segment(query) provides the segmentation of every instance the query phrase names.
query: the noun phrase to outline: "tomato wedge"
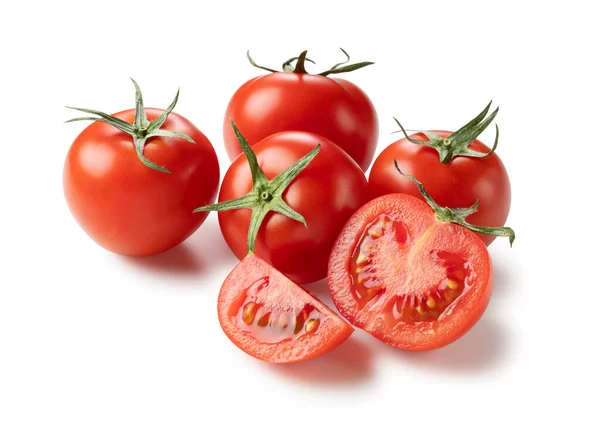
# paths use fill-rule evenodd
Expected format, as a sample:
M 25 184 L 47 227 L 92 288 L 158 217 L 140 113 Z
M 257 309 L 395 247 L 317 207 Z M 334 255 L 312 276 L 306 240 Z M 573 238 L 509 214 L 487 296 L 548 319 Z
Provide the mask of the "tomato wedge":
M 229 339 L 246 353 L 258 359 L 275 363 L 289 363 L 313 358 L 329 351 L 345 341 L 353 332 L 353 328 L 317 299 L 253 253 L 249 253 L 230 273 L 221 288 L 218 300 L 218 314 L 221 327 Z
M 477 235 L 465 226 L 489 234 L 510 236 L 511 244 L 515 233 L 509 228 L 483 228 L 470 226 L 464 219 L 476 210 L 476 204 L 469 208 L 457 209 L 441 208 L 428 196 L 420 183 L 416 182 L 427 202 L 406 194 L 390 194 L 372 200 L 356 212 L 346 224 L 338 238 L 331 253 L 328 270 L 329 291 L 337 308 L 351 323 L 390 345 L 407 350 L 429 350 L 447 345 L 465 334 L 481 317 L 489 303 L 493 284 L 492 262 L 485 245 Z

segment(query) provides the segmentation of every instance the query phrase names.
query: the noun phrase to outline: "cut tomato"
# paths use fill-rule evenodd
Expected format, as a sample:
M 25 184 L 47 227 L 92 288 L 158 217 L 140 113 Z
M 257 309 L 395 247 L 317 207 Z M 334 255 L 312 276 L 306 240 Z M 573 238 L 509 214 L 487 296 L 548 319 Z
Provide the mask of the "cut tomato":
M 230 340 L 245 352 L 254 357 L 268 362 L 281 363 L 297 362 L 318 356 L 331 350 L 347 339 L 354 329 L 317 299 L 253 253 L 249 253 L 234 269 L 226 279 L 220 291 L 218 303 L 218 313 L 221 326 Z
M 449 344 L 467 332 L 480 318 L 488 305 L 492 291 L 493 280 L 491 259 L 484 244 L 471 230 L 457 224 L 436 219 L 438 215 L 423 201 L 407 194 L 390 194 L 373 200 L 358 210 L 346 224 L 335 244 L 330 258 L 328 276 L 330 293 L 337 308 L 350 323 L 365 330 L 386 343 L 406 350 L 429 350 Z

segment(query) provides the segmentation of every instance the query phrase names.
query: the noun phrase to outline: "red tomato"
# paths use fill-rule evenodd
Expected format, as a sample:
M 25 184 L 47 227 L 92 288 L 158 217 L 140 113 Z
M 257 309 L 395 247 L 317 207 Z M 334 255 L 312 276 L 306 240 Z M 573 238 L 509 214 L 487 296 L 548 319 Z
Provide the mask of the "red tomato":
M 409 180 L 398 173 L 394 165 L 394 158 L 404 171 L 423 183 L 431 197 L 441 206 L 454 208 L 469 207 L 479 200 L 479 210 L 467 219 L 470 224 L 486 227 L 502 227 L 506 222 L 509 213 L 511 201 L 510 181 L 506 169 L 496 152 L 483 158 L 456 156 L 447 164 L 441 162 L 439 153 L 434 149 L 425 145 L 414 144 L 404 137 L 389 146 L 376 158 L 369 176 L 369 186 L 375 197 L 391 193 L 404 193 L 423 198 L 416 186 Z M 470 149 L 477 152 L 489 152 L 490 149 L 477 139 L 468 144 Z M 477 234 L 488 246 L 496 237 L 483 234 Z M 418 140 L 429 140 L 424 134 L 419 133 L 409 137 Z M 430 131 L 445 138 L 453 133 L 446 131 Z
M 270 136 L 253 146 L 259 164 L 269 181 L 320 144 L 321 150 L 305 169 L 294 179 L 283 193 L 282 199 L 306 219 L 307 227 L 279 213 L 269 212 L 258 232 L 255 253 L 297 283 L 310 283 L 326 277 L 328 257 L 336 237 L 346 220 L 369 199 L 366 177 L 356 163 L 341 149 L 322 136 L 304 132 L 282 132 Z M 248 253 L 247 236 L 252 212 L 248 209 L 219 211 L 219 223 L 225 240 L 236 256 L 242 260 Z M 234 161 L 225 175 L 219 196 L 219 202 L 236 199 L 250 192 L 253 187 L 250 169 L 246 156 L 240 155 Z
M 69 208 L 80 226 L 96 243 L 113 252 L 124 255 L 138 256 L 155 254 L 176 246 L 192 234 L 206 218 L 207 213 L 196 214 L 192 213 L 198 203 L 209 203 L 215 200 L 219 181 L 219 167 L 216 154 L 210 142 L 190 121 L 175 113 L 171 113 L 160 129 L 186 134 L 194 140 L 196 145 L 180 138 L 151 137 L 145 146 L 144 155 L 152 161 L 169 169 L 171 175 L 151 169 L 142 163 L 137 156 L 131 136 L 105 123 L 95 122 L 83 130 L 73 143 L 67 155 L 64 170 L 64 191 Z M 113 115 L 130 123 L 134 122 L 135 108 Z M 146 113 L 151 121 L 159 117 L 163 110 L 146 108 Z
M 482 227 L 502 227 L 506 222 L 510 208 L 510 182 L 504 166 L 495 151 L 498 141 L 498 128 L 496 124 L 496 140 L 491 150 L 475 138 L 486 129 L 496 116 L 498 108 L 486 117 L 492 103 L 491 101 L 481 113 L 455 132 L 441 131 L 425 131 L 409 137 L 404 131 L 405 138 L 400 139 L 386 148 L 376 159 L 369 177 L 369 186 L 375 197 L 390 193 L 404 193 L 423 198 L 416 185 L 396 171 L 394 160 L 398 162 L 399 167 L 421 182 L 438 205 L 451 208 L 469 208 L 478 200 L 479 204 L 478 211 L 468 217 L 467 223 Z M 477 234 L 487 246 L 496 238 L 487 234 Z
M 407 350 L 429 350 L 449 344 L 465 333 L 479 320 L 487 306 L 492 292 L 492 264 L 484 243 L 472 232 L 457 224 L 438 221 L 433 211 L 424 201 L 406 194 L 390 194 L 370 201 L 355 213 L 342 230 L 331 253 L 328 273 L 329 289 L 336 307 L 351 323 L 390 345 Z
M 228 276 L 221 288 L 218 300 L 218 314 L 220 323 L 225 333 L 232 342 L 245 352 L 261 360 L 278 363 L 302 361 L 322 354 L 336 347 L 351 335 L 354 329 L 339 317 L 326 306 L 254 254 L 250 253 Z
M 283 131 L 304 131 L 316 133 L 334 142 L 350 155 L 364 171 L 369 168 L 374 155 L 378 138 L 378 121 L 375 109 L 367 95 L 356 85 L 344 79 L 291 72 L 277 72 L 249 80 L 236 91 L 230 101 L 226 111 L 223 130 L 226 150 L 232 160 L 242 152 L 230 124 L 231 117 L 252 145 L 272 134 Z

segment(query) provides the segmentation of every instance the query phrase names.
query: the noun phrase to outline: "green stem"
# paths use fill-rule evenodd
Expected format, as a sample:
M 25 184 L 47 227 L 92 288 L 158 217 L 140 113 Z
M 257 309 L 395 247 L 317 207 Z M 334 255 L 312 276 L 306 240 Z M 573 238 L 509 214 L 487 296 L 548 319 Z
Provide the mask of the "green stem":
M 358 62 L 360 63 L 345 65 L 350 62 L 350 57 L 346 51 L 342 47 L 340 49 L 347 59 L 344 62 L 337 63 L 327 70 L 315 75 L 326 76 L 333 74 L 337 74 L 351 72 L 373 64 L 375 62 Z M 292 72 L 300 74 L 308 74 L 305 68 L 305 62 L 310 62 L 314 64 L 315 62 L 306 57 L 308 51 L 304 51 L 297 57 L 291 58 L 284 62 L 282 66 L 284 72 Z M 257 68 L 274 73 L 279 72 L 277 70 L 257 64 L 250 55 L 249 51 L 247 51 L 247 57 L 251 65 Z M 296 61 L 296 65 L 292 67 L 292 61 Z
M 410 137 L 398 120 L 394 118 L 401 130 L 407 140 L 415 144 L 428 146 L 437 150 L 440 156 L 440 163 L 449 164 L 453 158 L 458 156 L 480 158 L 484 158 L 494 153 L 498 145 L 499 131 L 497 124 L 495 124 L 496 132 L 495 141 L 492 148 L 488 152 L 484 153 L 475 151 L 468 147 L 489 125 L 497 115 L 499 108 L 497 108 L 485 119 L 492 102 L 490 101 L 483 111 L 469 122 L 459 129 L 447 137 L 442 137 L 432 132 L 419 131 L 428 137 L 429 141 L 416 140 Z
M 153 162 L 144 156 L 144 147 L 151 137 L 166 137 L 181 138 L 191 143 L 195 143 L 193 139 L 188 135 L 171 131 L 160 129 L 165 122 L 177 103 L 179 95 L 179 89 L 177 92 L 173 101 L 155 121 L 148 121 L 145 109 L 141 89 L 135 80 L 131 79 L 134 85 L 136 93 L 135 97 L 136 111 L 133 125 L 116 117 L 97 110 L 72 107 L 67 106 L 67 108 L 97 116 L 88 116 L 71 119 L 65 122 L 88 121 L 102 122 L 110 125 L 131 136 L 134 144 L 137 156 L 144 165 L 151 169 L 169 174 L 171 173 L 168 169 Z
M 320 151 L 320 144 L 293 164 L 283 172 L 269 181 L 259 165 L 255 154 L 245 138 L 231 118 L 230 121 L 241 148 L 247 158 L 251 173 L 253 186 L 250 192 L 239 198 L 197 208 L 193 212 L 218 211 L 223 211 L 237 209 L 251 209 L 252 212 L 248 235 L 248 252 L 254 252 L 258 232 L 263 221 L 269 211 L 280 213 L 289 218 L 300 222 L 307 226 L 305 218 L 288 205 L 282 198 L 284 191 L 298 175 L 301 171 L 305 169 Z
M 511 248 L 515 239 L 515 233 L 511 227 L 482 227 L 473 225 L 466 222 L 466 218 L 475 213 L 478 209 L 479 202 L 477 199 L 471 207 L 465 208 L 454 208 L 442 207 L 437 204 L 426 191 L 422 183 L 412 176 L 403 173 L 399 167 L 395 159 L 394 164 L 399 173 L 414 182 L 425 200 L 435 213 L 437 219 L 442 222 L 455 223 L 475 232 L 488 235 L 508 237 Z

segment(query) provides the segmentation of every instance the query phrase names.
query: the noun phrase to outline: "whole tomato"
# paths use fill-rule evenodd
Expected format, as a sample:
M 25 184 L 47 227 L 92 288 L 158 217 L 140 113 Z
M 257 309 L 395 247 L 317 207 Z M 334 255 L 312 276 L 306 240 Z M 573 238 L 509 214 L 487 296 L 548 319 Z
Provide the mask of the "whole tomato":
M 369 199 L 367 180 L 358 165 L 339 147 L 322 136 L 306 132 L 290 131 L 274 134 L 254 145 L 252 150 L 238 130 L 246 155 L 239 155 L 231 165 L 224 177 L 219 195 L 219 204 L 202 207 L 197 210 L 218 210 L 220 227 L 225 240 L 236 256 L 242 260 L 250 250 L 297 283 L 310 283 L 324 278 L 327 273 L 328 258 L 335 239 L 347 219 Z
M 415 185 L 398 173 L 394 165 L 395 159 L 400 168 L 423 183 L 430 195 L 440 206 L 454 208 L 466 208 L 478 201 L 478 210 L 467 218 L 468 223 L 483 227 L 502 227 L 506 222 L 509 213 L 511 201 L 511 190 L 508 174 L 500 158 L 495 152 L 498 140 L 498 131 L 492 150 L 475 138 L 492 122 L 497 113 L 498 108 L 486 118 L 491 102 L 481 114 L 456 132 L 442 131 L 425 131 L 409 136 L 404 131 L 405 137 L 395 142 L 382 151 L 373 164 L 369 177 L 369 185 L 373 195 L 380 196 L 391 193 L 404 193 L 423 198 Z M 496 238 L 492 235 L 478 234 L 487 246 Z
M 232 160 L 241 153 L 240 146 L 228 120 L 233 119 L 251 145 L 272 134 L 283 131 L 306 131 L 321 135 L 338 145 L 352 157 L 364 171 L 369 167 L 374 155 L 378 138 L 378 121 L 376 111 L 368 96 L 356 85 L 346 80 L 338 78 L 329 78 L 328 75 L 352 71 L 373 63 L 366 62 L 350 65 L 345 65 L 349 60 L 347 53 L 342 49 L 348 60 L 335 66 L 329 70 L 316 75 L 308 74 L 305 69 L 306 51 L 297 58 L 292 58 L 283 65 L 285 72 L 280 72 L 256 65 L 248 55 L 251 64 L 272 73 L 251 79 L 241 86 L 233 95 L 226 110 L 223 131 L 226 150 Z M 296 66 L 292 68 L 291 63 L 297 59 Z
M 136 83 L 136 108 L 110 115 L 87 109 L 75 108 L 98 116 L 72 119 L 95 121 L 81 132 L 69 149 L 64 166 L 63 183 L 66 200 L 75 219 L 86 233 L 97 243 L 108 250 L 122 255 L 141 256 L 162 252 L 181 243 L 195 231 L 206 218 L 207 214 L 194 214 L 193 209 L 198 203 L 213 202 L 217 194 L 219 179 L 219 167 L 216 154 L 209 140 L 186 118 L 171 112 L 177 101 L 177 97 L 167 110 L 144 108 L 140 90 Z

